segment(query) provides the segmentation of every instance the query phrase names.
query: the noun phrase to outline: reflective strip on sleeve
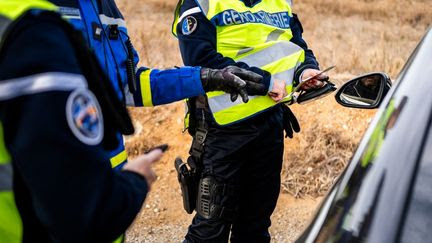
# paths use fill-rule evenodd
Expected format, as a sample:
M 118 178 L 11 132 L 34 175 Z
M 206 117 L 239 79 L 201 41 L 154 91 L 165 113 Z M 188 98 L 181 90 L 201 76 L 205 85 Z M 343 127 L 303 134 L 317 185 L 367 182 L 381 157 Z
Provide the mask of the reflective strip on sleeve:
M 151 70 L 146 70 L 140 74 L 140 78 L 141 94 L 143 101 L 143 105 L 147 107 L 149 107 L 153 106 L 151 88 L 151 83 L 150 76 Z
M 127 153 L 124 149 L 123 151 L 111 158 L 110 160 L 112 168 L 116 167 L 117 166 L 127 160 Z
M 126 23 L 124 19 L 118 18 L 114 18 L 106 16 L 107 15 L 100 14 L 99 17 L 102 23 L 102 24 L 109 25 L 118 25 L 120 27 L 126 28 Z
M 14 98 L 25 95 L 29 95 L 39 93 L 51 91 L 69 91 L 74 90 L 78 88 L 87 88 L 87 83 L 85 78 L 81 75 L 77 74 L 54 72 L 50 72 L 48 73 L 43 73 L 24 77 L 15 79 L 0 81 L 0 101 L 6 100 Z
M 186 17 L 189 15 L 196 13 L 202 12 L 200 11 L 202 10 L 198 7 L 193 7 L 195 8 L 192 8 L 186 11 L 179 17 L 178 22 L 179 23 Z
M 0 167 L 0 191 L 12 190 L 12 166 L 9 162 L 8 164 L 1 164 Z

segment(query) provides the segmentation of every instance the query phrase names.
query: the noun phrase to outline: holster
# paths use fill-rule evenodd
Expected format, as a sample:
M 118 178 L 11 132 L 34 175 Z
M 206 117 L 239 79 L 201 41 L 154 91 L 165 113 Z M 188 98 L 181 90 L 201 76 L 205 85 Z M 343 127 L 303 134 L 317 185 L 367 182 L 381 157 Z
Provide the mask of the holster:
M 195 165 L 194 166 L 193 158 L 189 157 L 187 163 L 183 162 L 181 158 L 176 158 L 175 163 L 175 167 L 177 171 L 178 175 L 178 180 L 180 184 L 182 195 L 183 200 L 183 204 L 185 211 L 190 215 L 194 210 L 196 208 L 197 194 L 199 180 L 199 176 L 198 171 Z
M 233 199 L 238 193 L 238 187 L 237 187 L 219 182 L 212 176 L 207 176 L 200 179 L 197 196 L 197 203 L 196 208 L 197 214 L 206 219 L 221 219 L 230 221 L 234 220 L 237 214 L 238 208 L 234 206 L 230 205 Z
M 197 121 L 197 125 L 194 129 L 193 139 L 191 148 L 189 152 L 190 155 L 185 163 L 181 158 L 176 158 L 175 163 L 175 167 L 177 171 L 178 175 L 178 179 L 181 188 L 183 200 L 183 205 L 186 212 L 190 214 L 195 210 L 197 201 L 198 190 L 201 173 L 203 166 L 202 159 L 202 155 L 204 151 L 204 143 L 207 135 L 208 127 L 204 118 Z

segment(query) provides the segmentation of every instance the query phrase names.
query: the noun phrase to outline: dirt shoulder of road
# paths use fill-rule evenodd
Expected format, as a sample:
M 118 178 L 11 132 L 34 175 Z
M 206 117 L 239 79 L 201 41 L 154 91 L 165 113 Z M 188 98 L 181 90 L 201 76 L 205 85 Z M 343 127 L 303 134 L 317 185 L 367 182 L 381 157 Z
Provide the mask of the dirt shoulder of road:
M 182 208 L 182 204 L 178 188 L 171 188 L 165 187 L 159 184 L 166 184 L 160 181 L 157 186 L 162 188 L 156 192 L 152 192 L 141 212 L 134 224 L 127 233 L 127 242 L 147 242 L 151 243 L 162 242 L 170 243 L 171 242 L 182 242 L 186 233 L 193 216 L 186 213 Z M 272 242 L 293 242 L 308 224 L 312 217 L 322 198 L 313 198 L 297 199 L 288 194 L 281 194 L 276 209 L 272 216 L 272 224 L 270 231 L 272 238 Z

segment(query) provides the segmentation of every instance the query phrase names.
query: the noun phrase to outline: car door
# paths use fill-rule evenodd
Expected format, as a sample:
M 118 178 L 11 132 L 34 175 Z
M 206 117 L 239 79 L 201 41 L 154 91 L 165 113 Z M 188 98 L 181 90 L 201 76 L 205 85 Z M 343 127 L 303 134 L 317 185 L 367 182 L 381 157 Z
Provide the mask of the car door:
M 400 228 L 405 217 L 407 199 L 410 195 L 412 182 L 417 170 L 417 166 L 430 125 L 432 109 L 432 77 L 432 31 L 429 31 L 414 51 L 392 88 L 387 95 L 347 168 L 330 191 L 318 211 L 313 221 L 296 242 L 395 242 L 399 237 Z

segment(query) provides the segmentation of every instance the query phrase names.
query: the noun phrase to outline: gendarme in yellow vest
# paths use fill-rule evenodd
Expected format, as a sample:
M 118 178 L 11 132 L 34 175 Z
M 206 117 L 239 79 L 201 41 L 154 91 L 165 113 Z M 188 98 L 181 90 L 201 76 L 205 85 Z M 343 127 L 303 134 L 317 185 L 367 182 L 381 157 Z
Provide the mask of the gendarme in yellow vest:
M 216 27 L 217 38 L 217 52 L 238 62 L 244 62 L 251 66 L 258 67 L 271 73 L 273 79 L 285 80 L 287 93 L 293 91 L 293 82 L 295 70 L 305 59 L 304 49 L 291 42 L 292 34 L 289 23 L 292 17 L 291 0 L 267 0 L 259 2 L 252 7 L 246 7 L 241 0 L 196 0 L 199 8 L 186 11 L 182 16 L 179 15 L 180 3 L 176 10 L 176 16 L 173 26 L 173 32 L 176 36 L 176 27 L 188 14 L 200 12 L 206 16 Z M 277 104 L 267 96 L 251 96 L 249 103 L 242 103 L 241 99 L 231 103 L 229 94 L 222 92 L 208 92 L 207 96 L 210 109 L 216 122 L 220 125 L 227 125 L 248 118 Z

